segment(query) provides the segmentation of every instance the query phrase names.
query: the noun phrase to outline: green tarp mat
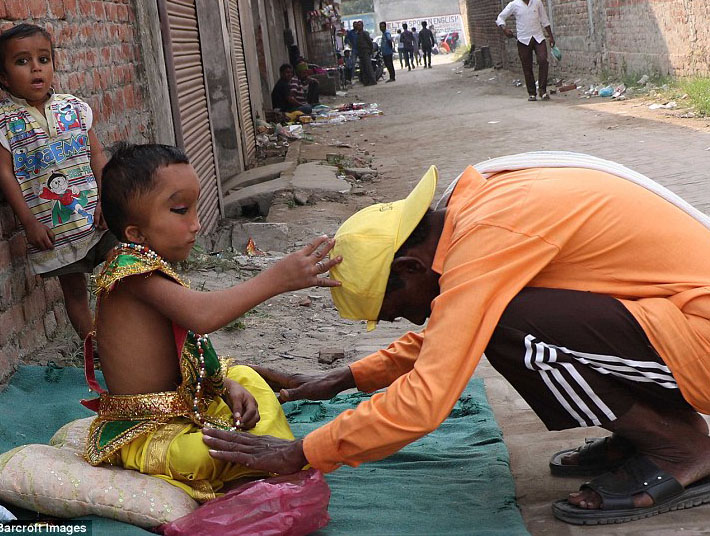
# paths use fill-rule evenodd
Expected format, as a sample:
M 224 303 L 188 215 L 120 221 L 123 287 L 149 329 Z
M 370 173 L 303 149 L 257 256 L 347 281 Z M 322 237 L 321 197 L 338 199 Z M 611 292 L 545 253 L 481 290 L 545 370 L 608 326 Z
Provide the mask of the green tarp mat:
M 528 535 L 516 504 L 507 449 L 486 398 L 482 380 L 472 380 L 446 421 L 433 433 L 413 443 L 387 459 L 355 468 L 344 467 L 326 476 L 332 491 L 330 507 L 331 523 L 317 534 L 321 536 L 352 535 L 452 535 L 509 536 Z M 47 443 L 56 430 L 68 421 L 92 415 L 77 402 L 88 395 L 82 369 L 24 366 L 13 376 L 9 385 L 0 395 L 0 453 L 25 443 Z M 339 396 L 327 402 L 302 401 L 285 404 L 284 408 L 296 436 L 302 436 L 362 401 L 367 395 L 358 393 Z M 147 535 L 151 533 L 136 527 L 97 517 L 90 517 L 93 536 Z M 32 513 L 9 507 L 20 518 L 34 518 Z

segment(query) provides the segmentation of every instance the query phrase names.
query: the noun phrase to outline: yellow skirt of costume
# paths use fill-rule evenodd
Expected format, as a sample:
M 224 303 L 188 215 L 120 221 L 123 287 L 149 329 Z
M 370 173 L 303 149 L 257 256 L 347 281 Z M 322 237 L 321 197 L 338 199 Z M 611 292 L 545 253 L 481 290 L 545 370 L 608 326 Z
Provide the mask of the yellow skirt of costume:
M 185 491 L 196 500 L 201 502 L 214 498 L 226 482 L 250 476 L 264 476 L 265 473 L 213 458 L 209 455 L 207 445 L 203 442 L 201 428 L 186 418 L 176 418 L 154 431 L 137 438 L 119 450 L 121 466 L 163 479 Z M 239 383 L 253 395 L 257 402 L 260 419 L 256 426 L 247 432 L 259 435 L 269 435 L 285 439 L 294 439 L 281 406 L 271 388 L 254 370 L 246 366 L 234 366 L 228 369 L 226 377 Z M 208 408 L 208 415 L 232 422 L 232 410 L 221 398 L 216 398 Z

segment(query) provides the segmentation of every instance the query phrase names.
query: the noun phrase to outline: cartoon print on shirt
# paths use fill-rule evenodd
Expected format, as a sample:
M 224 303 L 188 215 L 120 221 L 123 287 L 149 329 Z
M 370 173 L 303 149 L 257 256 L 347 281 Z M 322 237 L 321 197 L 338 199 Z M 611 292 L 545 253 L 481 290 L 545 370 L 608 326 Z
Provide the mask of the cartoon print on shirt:
M 59 172 L 54 172 L 50 176 L 39 197 L 43 199 L 56 201 L 52 210 L 52 221 L 53 227 L 65 223 L 71 218 L 72 214 L 78 214 L 86 219 L 89 224 L 93 224 L 93 215 L 85 211 L 84 208 L 88 202 L 87 191 L 79 191 L 76 187 L 68 185 L 67 176 Z
M 26 124 L 24 119 L 19 115 L 11 115 L 8 120 L 8 128 L 11 134 L 14 135 L 20 134 L 26 130 Z
M 72 104 L 68 102 L 62 104 L 55 113 L 55 117 L 57 121 L 57 127 L 60 132 L 66 132 L 70 130 L 81 128 L 81 126 L 77 112 Z

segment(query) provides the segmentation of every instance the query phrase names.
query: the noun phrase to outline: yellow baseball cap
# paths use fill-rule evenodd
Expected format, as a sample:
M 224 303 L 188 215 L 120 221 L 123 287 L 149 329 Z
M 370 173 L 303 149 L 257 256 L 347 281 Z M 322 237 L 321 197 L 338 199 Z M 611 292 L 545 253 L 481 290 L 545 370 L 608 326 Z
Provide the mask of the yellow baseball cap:
M 419 223 L 429 207 L 434 196 L 438 179 L 438 170 L 432 165 L 406 199 L 388 203 L 375 204 L 359 211 L 343 223 L 335 235 L 335 246 L 331 252 L 331 257 L 342 256 L 344 261 L 330 269 L 330 276 L 341 282 L 341 286 L 331 288 L 332 298 L 341 317 L 349 319 L 368 321 L 367 330 L 373 330 L 376 325 L 395 253 L 407 239 Z

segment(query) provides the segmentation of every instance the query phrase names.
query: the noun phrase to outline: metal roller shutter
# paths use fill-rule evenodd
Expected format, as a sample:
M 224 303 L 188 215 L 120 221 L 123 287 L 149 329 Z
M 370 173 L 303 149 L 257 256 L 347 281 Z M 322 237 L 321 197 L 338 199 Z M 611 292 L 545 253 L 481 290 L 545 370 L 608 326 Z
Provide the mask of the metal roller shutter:
M 256 157 L 256 147 L 255 132 L 251 104 L 242 36 L 238 0 L 228 0 L 228 9 L 229 29 L 231 45 L 231 53 L 237 98 L 239 116 L 243 145 L 244 159 L 246 167 L 250 167 L 254 164 Z
M 164 30 L 163 39 L 167 58 L 171 58 L 174 69 L 174 80 L 170 81 L 171 95 L 177 142 L 186 152 L 200 180 L 201 191 L 198 212 L 204 233 L 213 231 L 219 219 L 219 200 L 218 179 L 209 116 L 209 112 L 200 45 L 196 6 L 194 0 L 164 0 L 159 3 Z

